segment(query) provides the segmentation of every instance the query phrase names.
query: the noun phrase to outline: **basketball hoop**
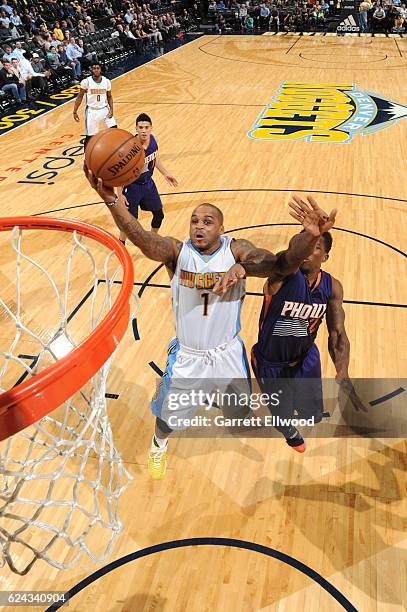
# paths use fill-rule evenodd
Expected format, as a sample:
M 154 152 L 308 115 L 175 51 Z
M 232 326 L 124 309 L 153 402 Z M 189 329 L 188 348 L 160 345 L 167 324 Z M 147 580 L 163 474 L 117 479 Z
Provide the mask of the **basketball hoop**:
M 10 231 L 9 248 L 16 261 L 3 268 L 14 291 L 0 297 L 0 435 L 0 556 L 15 573 L 25 574 L 39 558 L 58 568 L 69 568 L 84 551 L 95 561 L 104 561 L 109 553 L 115 537 L 123 529 L 118 517 L 118 498 L 132 480 L 115 448 L 106 408 L 106 382 L 114 352 L 127 329 L 130 315 L 130 299 L 133 292 L 133 265 L 130 255 L 120 241 L 101 228 L 73 220 L 29 217 L 0 218 L 0 232 Z M 56 245 L 56 254 L 46 265 L 40 261 L 44 250 L 38 250 L 38 230 L 52 232 L 44 246 Z M 82 289 L 80 283 L 88 265 L 91 274 L 90 289 L 70 313 L 69 302 Z M 36 295 L 38 313 L 34 313 L 32 287 L 23 276 L 28 273 L 29 279 L 39 274 L 39 287 L 45 303 Z M 62 244 L 68 245 L 69 251 L 64 261 Z M 33 231 L 36 236 L 35 247 L 30 246 Z M 37 259 L 26 252 L 36 249 Z M 91 550 L 95 541 L 100 552 Z M 53 274 L 48 265 L 57 269 Z M 1 245 L 2 256 L 6 249 Z

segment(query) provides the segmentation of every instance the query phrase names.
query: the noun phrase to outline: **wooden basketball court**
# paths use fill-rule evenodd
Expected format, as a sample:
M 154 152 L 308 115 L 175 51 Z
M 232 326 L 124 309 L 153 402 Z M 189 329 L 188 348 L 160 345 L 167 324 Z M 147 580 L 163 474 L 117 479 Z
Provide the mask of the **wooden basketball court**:
M 147 469 L 147 456 L 154 424 L 148 404 L 158 376 L 150 364 L 163 368 L 174 329 L 166 271 L 144 257 L 130 244 L 137 290 L 143 287 L 138 318 L 139 342 L 128 332 L 117 351 L 107 390 L 119 397 L 108 401 L 115 442 L 134 481 L 121 499 L 121 516 L 124 526 L 108 562 L 150 546 L 188 538 L 222 538 L 260 545 L 282 554 L 277 556 L 221 541 L 159 551 L 116 567 L 79 592 L 69 603 L 69 610 L 196 612 L 353 609 L 312 574 L 300 571 L 301 562 L 326 580 L 359 611 L 400 611 L 407 608 L 406 568 L 406 439 L 397 438 L 309 438 L 307 452 L 299 457 L 280 439 L 170 439 L 167 476 L 161 481 L 151 481 Z M 313 194 L 324 209 L 339 208 L 333 248 L 325 269 L 343 282 L 351 356 L 351 377 L 382 379 L 382 396 L 401 385 L 407 367 L 405 254 L 407 186 L 404 173 L 407 156 L 407 121 L 398 107 L 400 120 L 367 134 L 353 133 L 347 142 L 310 142 L 304 139 L 249 138 L 249 133 L 284 82 L 322 88 L 354 83 L 355 91 L 374 92 L 381 98 L 405 105 L 406 37 L 205 36 L 113 81 L 114 112 L 120 127 L 133 131 L 136 114 L 145 112 L 151 115 L 162 161 L 180 182 L 174 193 L 157 170 L 154 175 L 165 206 L 163 233 L 182 239 L 187 236 L 191 211 L 199 202 L 212 202 L 224 210 L 226 230 L 276 252 L 285 247 L 295 230 L 286 205 L 292 193 Z M 2 215 L 47 215 L 86 221 L 116 233 L 110 214 L 83 177 L 80 141 L 84 123 L 82 106 L 80 124 L 73 122 L 71 102 L 1 137 Z M 0 572 L 0 590 L 68 591 L 99 568 L 83 556 L 71 570 L 59 571 L 39 561 L 27 576 L 19 577 L 4 566 Z M 242 313 L 242 337 L 249 350 L 255 341 L 262 297 L 248 294 Z M 45 264 L 57 260 L 59 245 L 42 237 L 33 251 Z M 405 411 L 405 392 L 375 407 L 390 418 Z M 324 377 L 335 377 L 328 353 L 325 328 L 318 335 Z M 38 310 L 45 307 L 41 283 L 31 279 L 32 307 Z M 10 267 L 2 255 L 2 285 L 10 284 Z M 253 294 L 261 292 L 262 280 L 250 278 L 247 289 Z M 82 277 L 73 298 L 80 300 L 89 285 Z M 329 400 L 329 411 L 334 417 L 339 409 L 335 400 Z M 141 220 L 148 228 L 151 216 L 142 212 Z

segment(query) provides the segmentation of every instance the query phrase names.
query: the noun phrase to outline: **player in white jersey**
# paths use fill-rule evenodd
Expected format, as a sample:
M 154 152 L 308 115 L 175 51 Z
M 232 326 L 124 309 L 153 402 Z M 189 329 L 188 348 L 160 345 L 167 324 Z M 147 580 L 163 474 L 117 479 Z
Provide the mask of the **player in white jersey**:
M 101 66 L 98 62 L 91 65 L 91 75 L 81 81 L 79 93 L 75 101 L 73 112 L 73 116 L 75 121 L 79 122 L 78 110 L 86 94 L 86 104 L 85 119 L 86 135 L 84 144 L 84 148 L 91 137 L 99 132 L 100 123 L 103 122 L 106 128 L 117 127 L 116 121 L 113 115 L 113 100 L 111 90 L 111 81 L 101 74 Z
M 298 269 L 298 265 L 314 251 L 315 237 L 306 229 L 308 217 L 304 216 L 303 224 L 306 230 L 292 238 L 288 249 L 275 255 L 267 250 L 257 248 L 248 241 L 224 236 L 223 213 L 214 204 L 201 204 L 192 213 L 190 224 L 190 239 L 182 242 L 172 237 L 164 237 L 145 230 L 129 212 L 121 195 L 115 196 L 114 189 L 104 186 L 101 179 L 97 179 L 84 167 L 89 181 L 107 205 L 117 225 L 147 258 L 165 263 L 171 280 L 173 307 L 175 318 L 176 337 L 169 343 L 167 367 L 163 375 L 158 394 L 152 404 L 156 422 L 149 458 L 149 472 L 154 479 L 161 479 L 165 474 L 168 437 L 174 429 L 184 429 L 199 407 L 192 402 L 173 402 L 181 393 L 190 393 L 199 378 L 199 389 L 205 392 L 213 390 L 214 383 L 221 392 L 243 379 L 246 389 L 249 373 L 243 343 L 238 335 L 240 330 L 240 311 L 245 292 L 244 278 L 238 278 L 229 273 L 227 283 L 219 282 L 234 263 L 240 263 L 248 277 L 254 268 L 257 276 L 269 277 L 271 273 L 279 278 L 284 279 Z M 243 418 L 251 412 L 247 405 L 233 416 Z M 318 215 L 312 209 L 309 214 Z

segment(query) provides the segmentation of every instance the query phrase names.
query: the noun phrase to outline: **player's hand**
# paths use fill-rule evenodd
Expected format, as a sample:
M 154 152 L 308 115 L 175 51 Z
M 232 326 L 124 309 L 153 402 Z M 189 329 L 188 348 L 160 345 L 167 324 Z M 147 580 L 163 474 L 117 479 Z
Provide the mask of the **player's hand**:
M 178 186 L 178 182 L 174 176 L 170 174 L 168 174 L 164 175 L 164 177 L 169 184 L 173 187 L 177 187 Z
M 348 377 L 344 377 L 336 376 L 336 381 L 339 385 L 341 390 L 348 396 L 356 411 L 361 411 L 367 413 L 368 409 L 362 400 L 357 394 L 351 381 Z
M 119 194 L 124 203 L 127 209 L 128 207 L 129 209 L 129 205 L 130 205 L 126 197 L 123 192 L 120 194 Z
M 109 118 L 109 119 L 113 117 L 113 111 L 110 109 L 108 113 L 107 118 Z
M 333 209 L 329 215 L 321 209 L 315 200 L 312 196 L 307 196 L 308 204 L 302 200 L 299 196 L 294 195 L 292 200 L 288 203 L 291 209 L 290 214 L 293 217 L 303 225 L 304 229 L 313 235 L 318 236 L 332 228 L 335 222 L 337 210 Z
M 78 113 L 74 111 L 73 113 L 73 117 L 76 122 L 79 122 L 79 118 Z
M 91 170 L 84 164 L 84 173 L 90 184 L 97 192 L 104 201 L 111 202 L 116 198 L 116 195 L 113 187 L 106 186 L 100 178 L 98 179 L 94 176 Z
M 236 263 L 226 272 L 222 279 L 216 282 L 213 288 L 213 292 L 219 295 L 223 295 L 240 280 L 245 278 L 246 274 L 245 270 L 241 264 Z

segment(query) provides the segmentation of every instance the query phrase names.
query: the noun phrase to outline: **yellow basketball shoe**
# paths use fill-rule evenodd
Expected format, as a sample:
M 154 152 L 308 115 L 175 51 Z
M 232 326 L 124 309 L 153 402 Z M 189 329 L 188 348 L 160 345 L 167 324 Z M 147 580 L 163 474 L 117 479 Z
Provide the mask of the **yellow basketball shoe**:
M 150 475 L 152 479 L 158 480 L 163 478 L 166 472 L 168 440 L 166 441 L 165 445 L 161 446 L 158 445 L 155 440 L 155 435 L 153 438 L 149 454 L 148 466 Z

